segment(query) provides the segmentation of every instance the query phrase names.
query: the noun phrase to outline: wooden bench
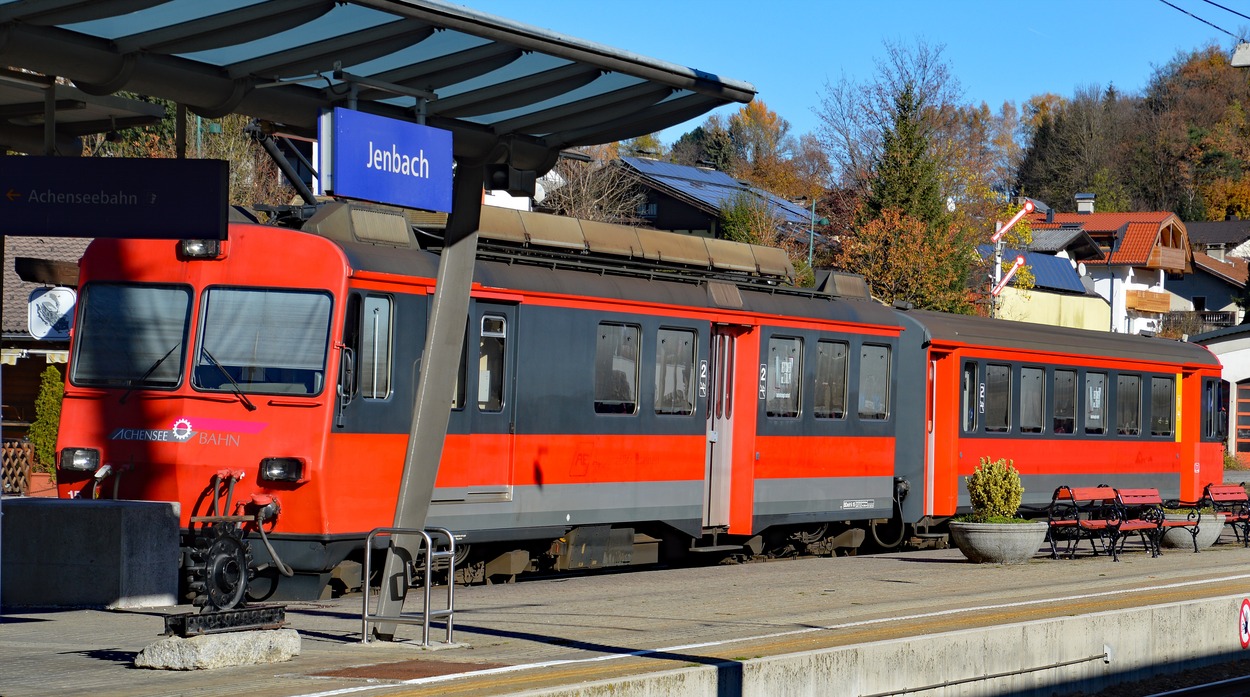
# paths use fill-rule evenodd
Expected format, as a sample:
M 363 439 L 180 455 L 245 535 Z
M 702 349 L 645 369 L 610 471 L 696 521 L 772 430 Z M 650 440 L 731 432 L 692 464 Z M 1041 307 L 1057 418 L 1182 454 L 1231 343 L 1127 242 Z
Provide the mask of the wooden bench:
M 1250 546 L 1250 500 L 1245 489 L 1241 484 L 1233 483 L 1216 484 L 1212 483 L 1205 488 L 1202 501 L 1200 505 L 1209 506 L 1217 513 L 1225 514 L 1225 524 L 1232 526 L 1236 538 L 1243 543 L 1243 547 Z
M 1049 527 L 1047 538 L 1051 546 L 1052 558 L 1059 557 L 1059 543 L 1066 542 L 1066 553 L 1069 558 L 1073 557 L 1082 540 L 1089 540 L 1095 554 L 1099 554 L 1099 547 L 1115 556 L 1116 529 L 1120 521 L 1120 511 L 1116 504 L 1115 490 L 1108 486 L 1088 487 L 1059 486 L 1055 491 L 1047 510 Z
M 1140 534 L 1153 558 L 1160 555 L 1160 540 L 1165 532 L 1170 529 L 1183 529 L 1190 533 L 1193 541 L 1194 553 L 1198 553 L 1197 538 L 1199 527 L 1199 519 L 1196 509 L 1186 520 L 1167 520 L 1163 508 L 1164 503 L 1157 489 L 1149 488 L 1116 489 L 1116 502 L 1121 511 L 1122 520 L 1117 528 L 1115 537 L 1121 551 L 1128 537 L 1135 533 Z

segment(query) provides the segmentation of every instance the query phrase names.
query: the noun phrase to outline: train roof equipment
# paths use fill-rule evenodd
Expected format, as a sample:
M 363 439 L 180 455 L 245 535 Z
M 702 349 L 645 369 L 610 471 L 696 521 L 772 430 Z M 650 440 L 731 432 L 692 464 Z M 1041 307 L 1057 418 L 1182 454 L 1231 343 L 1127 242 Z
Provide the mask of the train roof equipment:
M 787 253 L 781 249 L 726 240 L 484 205 L 481 210 L 478 259 L 579 270 L 602 274 L 637 276 L 698 283 L 717 281 L 767 290 L 862 300 L 871 299 L 863 276 L 831 271 L 816 289 L 793 287 L 797 275 Z M 349 255 L 371 258 L 367 265 L 380 265 L 401 272 L 382 249 L 422 247 L 424 242 L 441 241 L 440 234 L 424 234 L 445 224 L 445 219 L 418 211 L 375 205 L 331 201 L 323 203 L 300 228 L 333 240 L 349 248 Z M 378 253 L 369 252 L 368 247 L 379 248 Z

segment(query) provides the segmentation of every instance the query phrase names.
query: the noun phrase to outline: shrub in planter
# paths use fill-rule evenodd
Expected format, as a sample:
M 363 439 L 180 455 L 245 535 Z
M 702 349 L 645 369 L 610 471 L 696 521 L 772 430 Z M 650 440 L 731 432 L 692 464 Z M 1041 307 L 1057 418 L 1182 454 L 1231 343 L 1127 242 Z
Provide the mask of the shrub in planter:
M 50 473 L 55 478 L 56 450 L 56 443 L 64 391 L 62 377 L 57 367 L 49 365 L 41 376 L 40 386 L 35 405 L 35 419 L 30 428 L 28 437 L 33 446 L 34 454 L 33 471 Z
M 992 460 L 982 456 L 979 467 L 966 480 L 966 486 L 973 512 L 969 522 L 1009 522 L 1019 519 L 1015 517 L 1021 503 L 1024 491 L 1018 471 L 1014 468 L 1012 460 L 1003 458 Z

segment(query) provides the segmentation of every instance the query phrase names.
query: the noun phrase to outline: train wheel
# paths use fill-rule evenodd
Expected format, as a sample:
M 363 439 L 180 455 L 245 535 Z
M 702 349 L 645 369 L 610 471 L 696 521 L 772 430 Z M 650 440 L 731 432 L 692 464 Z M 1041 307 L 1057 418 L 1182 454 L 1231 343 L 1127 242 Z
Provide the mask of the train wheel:
M 190 587 L 196 594 L 193 604 L 200 606 L 202 612 L 229 609 L 243 605 L 248 585 L 254 573 L 250 546 L 242 538 L 242 529 L 236 525 L 215 525 L 204 530 L 191 553 L 192 565 L 190 569 L 192 577 Z

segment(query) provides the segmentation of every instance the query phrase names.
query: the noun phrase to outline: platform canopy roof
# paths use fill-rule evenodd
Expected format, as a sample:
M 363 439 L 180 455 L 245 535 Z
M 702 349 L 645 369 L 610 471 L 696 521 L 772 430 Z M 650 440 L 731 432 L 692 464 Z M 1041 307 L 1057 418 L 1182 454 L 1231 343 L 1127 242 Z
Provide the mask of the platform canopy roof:
M 416 121 L 423 112 L 427 124 L 453 131 L 456 158 L 544 171 L 550 168 L 561 149 L 631 138 L 676 125 L 722 105 L 749 102 L 756 92 L 752 85 L 435 0 L 0 0 L 0 66 L 70 79 L 78 90 L 97 96 L 126 91 L 172 100 L 207 118 L 240 112 L 270 122 L 292 135 L 314 136 L 319 111 L 334 106 L 349 106 L 380 115 Z M 517 5 L 540 19 L 542 3 Z

